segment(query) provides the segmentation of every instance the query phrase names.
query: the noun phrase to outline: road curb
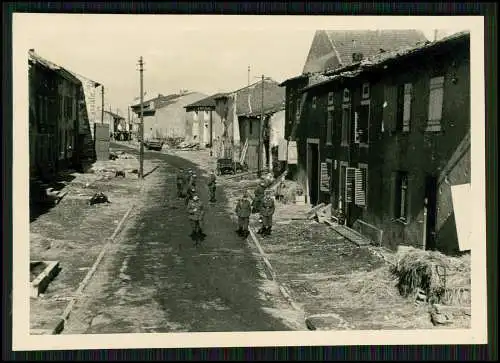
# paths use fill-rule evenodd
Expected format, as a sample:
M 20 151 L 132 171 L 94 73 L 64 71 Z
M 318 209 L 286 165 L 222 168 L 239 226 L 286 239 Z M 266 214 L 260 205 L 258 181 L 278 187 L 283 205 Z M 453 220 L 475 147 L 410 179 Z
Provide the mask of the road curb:
M 65 309 L 53 330 L 52 328 L 51 334 L 54 335 L 60 334 L 64 329 L 65 322 L 67 321 L 75 304 L 78 299 L 78 296 L 82 294 L 83 291 L 88 284 L 91 278 L 94 274 L 97 269 L 107 250 L 114 241 L 116 237 L 120 232 L 125 222 L 128 218 L 132 211 L 136 206 L 138 202 L 134 202 L 127 210 L 123 216 L 115 229 L 113 233 L 110 237 L 106 238 L 106 242 L 102 248 L 92 267 L 87 274 L 82 282 L 80 283 L 78 288 L 73 297 L 68 304 Z M 139 195 L 143 194 L 145 187 L 145 183 L 141 183 Z M 157 168 L 154 168 L 150 173 L 154 172 Z
M 249 231 L 253 241 L 259 251 L 260 255 L 262 258 L 270 276 L 272 277 L 272 281 L 277 282 L 280 292 L 294 310 L 299 311 L 301 310 L 294 302 L 286 288 L 279 283 L 276 278 L 277 274 L 266 256 L 264 251 L 261 246 L 253 230 L 253 228 L 249 227 Z

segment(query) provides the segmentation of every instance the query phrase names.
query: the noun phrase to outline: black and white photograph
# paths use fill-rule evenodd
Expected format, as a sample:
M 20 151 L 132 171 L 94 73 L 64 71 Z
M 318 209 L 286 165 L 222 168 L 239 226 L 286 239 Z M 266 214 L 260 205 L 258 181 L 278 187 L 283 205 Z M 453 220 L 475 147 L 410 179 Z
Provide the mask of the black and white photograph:
M 13 343 L 22 349 L 68 349 L 236 346 L 421 344 L 477 344 L 486 342 L 486 255 L 484 183 L 484 49 L 482 17 L 312 16 L 124 15 L 16 13 L 13 20 L 14 114 L 14 230 Z

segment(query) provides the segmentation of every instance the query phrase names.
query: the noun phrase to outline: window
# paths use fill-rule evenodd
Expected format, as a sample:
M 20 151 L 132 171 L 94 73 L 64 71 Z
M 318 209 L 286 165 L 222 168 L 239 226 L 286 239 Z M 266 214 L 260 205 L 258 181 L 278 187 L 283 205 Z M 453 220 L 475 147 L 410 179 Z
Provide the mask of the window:
M 426 130 L 427 132 L 440 131 L 441 129 L 441 124 L 443 103 L 444 87 L 444 77 L 435 77 L 430 80 L 429 95 L 429 99 L 428 118 Z
M 399 171 L 395 173 L 395 196 L 394 217 L 399 220 L 403 222 L 407 222 L 408 218 L 408 203 L 409 199 L 408 186 L 408 173 L 403 171 Z
M 334 101 L 334 96 L 333 92 L 329 92 L 328 95 L 328 105 L 333 105 Z
M 370 97 L 370 87 L 369 83 L 364 83 L 362 87 L 362 98 L 365 99 L 369 99 Z
M 357 169 L 352 167 L 348 167 L 346 168 L 345 191 L 345 202 L 346 204 L 354 202 L 355 192 L 354 194 L 355 188 L 355 174 Z
M 344 105 L 342 111 L 342 136 L 341 145 L 343 146 L 347 146 L 350 144 L 351 126 L 351 109 L 349 105 Z
M 347 89 L 344 89 L 343 94 L 343 102 L 350 102 L 350 93 L 349 89 L 345 88 Z
M 253 120 L 249 120 L 249 135 L 251 136 L 253 133 Z
M 358 108 L 358 112 L 356 112 L 355 117 L 355 142 L 360 144 L 364 146 L 368 146 L 369 138 L 370 111 L 370 100 L 364 100 Z
M 317 98 L 318 97 L 314 96 L 312 98 L 312 108 L 315 109 L 316 109 L 316 106 Z
M 204 120 L 207 121 L 209 120 L 209 111 L 204 111 Z
M 355 171 L 355 204 L 361 207 L 367 207 L 367 188 L 368 164 L 362 164 L 360 163 Z
M 198 119 L 198 111 L 193 111 L 193 120 L 197 121 Z
M 403 132 L 409 132 L 410 130 L 411 111 L 412 95 L 412 83 L 405 83 L 405 84 L 398 86 L 398 91 L 397 114 L 397 127 L 398 131 Z
M 333 137 L 334 121 L 334 110 L 333 106 L 328 107 L 327 116 L 327 127 L 326 144 L 331 146 Z

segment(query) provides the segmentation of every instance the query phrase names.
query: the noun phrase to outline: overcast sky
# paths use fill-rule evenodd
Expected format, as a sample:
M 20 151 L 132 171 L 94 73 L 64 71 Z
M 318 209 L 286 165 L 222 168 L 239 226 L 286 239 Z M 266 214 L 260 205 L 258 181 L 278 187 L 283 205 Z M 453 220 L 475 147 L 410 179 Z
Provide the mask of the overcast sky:
M 41 56 L 75 72 L 104 84 L 106 88 L 106 104 L 126 115 L 127 106 L 139 93 L 139 75 L 137 64 L 139 57 L 143 56 L 145 62 L 144 89 L 150 95 L 176 93 L 182 88 L 207 94 L 238 89 L 247 84 L 247 67 L 251 65 L 251 83 L 263 74 L 280 82 L 301 73 L 316 29 L 342 29 L 413 28 L 421 30 L 432 40 L 434 28 L 441 28 L 447 34 L 466 29 L 463 23 L 420 17 L 416 23 L 407 19 L 384 18 L 362 17 L 232 16 L 121 15 L 15 14 L 13 26 L 15 44 L 17 34 L 27 46 L 26 51 L 32 47 Z

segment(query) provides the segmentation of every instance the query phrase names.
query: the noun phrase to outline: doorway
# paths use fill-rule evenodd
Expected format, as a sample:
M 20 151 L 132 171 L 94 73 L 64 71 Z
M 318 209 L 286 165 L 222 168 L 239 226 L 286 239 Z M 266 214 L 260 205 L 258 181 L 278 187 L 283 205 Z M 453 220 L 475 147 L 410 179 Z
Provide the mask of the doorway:
M 436 250 L 436 236 L 437 192 L 437 178 L 431 175 L 427 175 L 425 179 L 425 188 L 424 207 L 426 211 L 426 227 L 424 232 L 425 234 L 425 250 Z
M 309 203 L 314 206 L 318 204 L 319 196 L 319 175 L 320 165 L 319 144 L 319 140 L 315 139 L 308 139 L 307 156 L 308 157 L 307 164 L 308 184 L 307 182 L 308 189 Z

